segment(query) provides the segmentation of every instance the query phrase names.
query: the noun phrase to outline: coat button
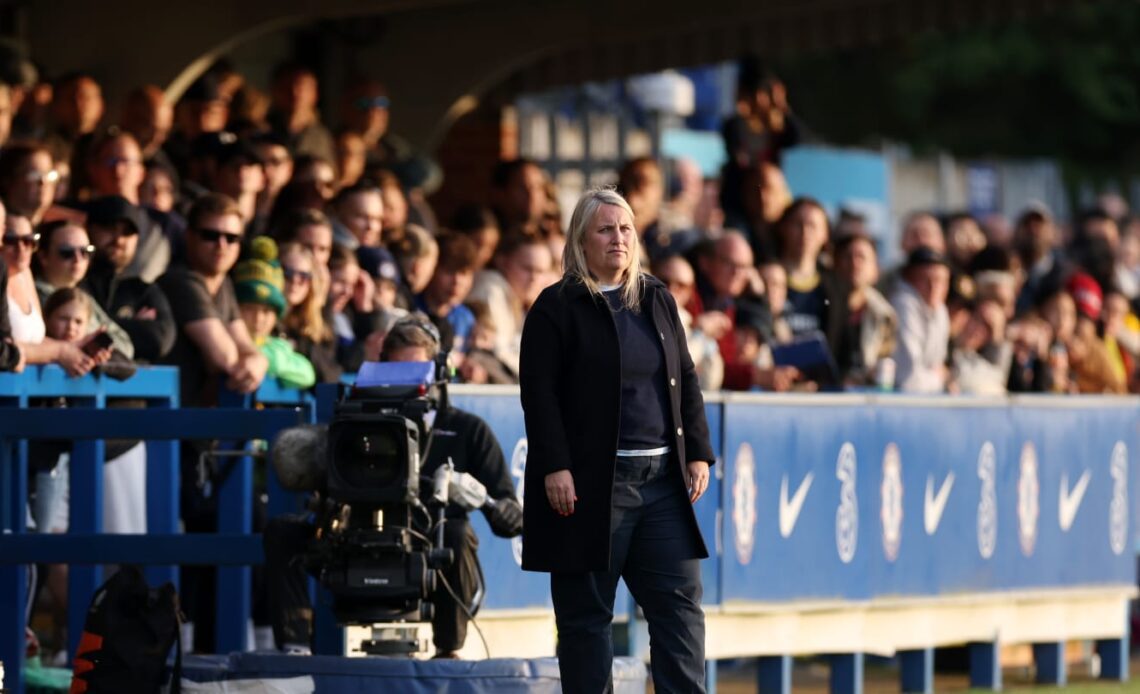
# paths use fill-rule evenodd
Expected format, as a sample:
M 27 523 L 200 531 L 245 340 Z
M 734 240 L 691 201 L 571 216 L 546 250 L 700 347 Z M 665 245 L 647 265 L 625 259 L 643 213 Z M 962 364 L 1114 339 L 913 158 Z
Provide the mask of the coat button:
M 676 431 L 678 436 L 682 436 L 683 435 L 683 431 L 681 427 L 678 427 Z
M 671 387 L 675 387 L 676 385 L 676 379 L 671 377 L 669 382 Z
M 663 342 L 665 339 L 665 337 L 662 331 L 658 334 L 660 335 L 660 338 Z

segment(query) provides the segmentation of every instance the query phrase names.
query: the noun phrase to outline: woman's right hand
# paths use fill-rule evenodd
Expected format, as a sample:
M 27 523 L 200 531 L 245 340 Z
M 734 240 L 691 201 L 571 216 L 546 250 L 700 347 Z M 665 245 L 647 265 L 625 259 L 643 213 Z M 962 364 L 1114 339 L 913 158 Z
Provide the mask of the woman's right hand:
M 573 477 L 569 470 L 559 470 L 545 476 L 545 487 L 549 502 L 554 510 L 562 516 L 572 515 L 574 511 L 574 504 L 577 500 Z
M 62 368 L 66 371 L 69 376 L 76 377 L 86 375 L 96 365 L 96 361 L 91 357 L 86 354 L 77 346 L 71 343 L 61 343 L 59 356 L 57 361 Z

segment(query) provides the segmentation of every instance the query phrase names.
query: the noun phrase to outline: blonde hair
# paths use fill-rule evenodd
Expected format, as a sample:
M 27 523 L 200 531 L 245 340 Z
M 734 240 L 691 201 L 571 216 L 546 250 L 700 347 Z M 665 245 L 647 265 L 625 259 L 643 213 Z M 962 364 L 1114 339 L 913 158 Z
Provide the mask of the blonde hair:
M 592 294 L 601 296 L 601 287 L 589 271 L 583 246 L 584 240 L 592 225 L 597 212 L 604 205 L 616 206 L 628 213 L 632 222 L 634 215 L 627 201 L 612 187 L 590 189 L 581 196 L 572 213 L 562 261 L 564 274 L 579 279 Z M 622 305 L 634 312 L 639 311 L 642 288 L 640 238 L 636 230 L 632 236 L 630 252 L 631 262 L 621 283 Z
M 296 306 L 288 308 L 282 322 L 283 327 L 287 333 L 300 336 L 319 344 L 331 340 L 333 332 L 323 319 L 323 308 L 327 291 L 327 271 L 321 271 L 311 251 L 303 245 L 296 241 L 283 244 L 279 256 L 282 260 L 290 254 L 299 254 L 309 260 L 312 274 L 309 291 L 304 300 Z

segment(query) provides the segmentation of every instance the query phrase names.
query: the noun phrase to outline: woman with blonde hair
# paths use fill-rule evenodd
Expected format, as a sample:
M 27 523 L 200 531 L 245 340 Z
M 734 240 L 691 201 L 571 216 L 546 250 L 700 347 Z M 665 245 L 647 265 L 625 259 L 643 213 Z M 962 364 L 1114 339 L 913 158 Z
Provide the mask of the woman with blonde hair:
M 520 385 L 529 449 L 526 469 L 522 563 L 524 570 L 550 572 L 562 690 L 567 693 L 612 691 L 612 619 L 617 580 L 622 577 L 645 614 L 649 629 L 652 675 L 657 691 L 704 692 L 704 617 L 701 607 L 700 559 L 708 556 L 692 507 L 707 489 L 713 453 L 699 384 L 675 301 L 663 283 L 641 272 L 639 238 L 628 203 L 610 188 L 586 192 L 574 209 L 563 259 L 564 278 L 542 291 L 527 314 L 521 344 Z
M 284 292 L 287 308 L 279 327 L 284 336 L 292 342 L 296 351 L 309 359 L 317 374 L 318 383 L 334 383 L 339 381 L 342 371 L 336 359 L 336 341 L 331 328 L 324 318 L 324 308 L 328 290 L 328 272 L 317 266 L 313 253 L 305 246 L 296 241 L 283 244 L 279 255 L 284 277 Z

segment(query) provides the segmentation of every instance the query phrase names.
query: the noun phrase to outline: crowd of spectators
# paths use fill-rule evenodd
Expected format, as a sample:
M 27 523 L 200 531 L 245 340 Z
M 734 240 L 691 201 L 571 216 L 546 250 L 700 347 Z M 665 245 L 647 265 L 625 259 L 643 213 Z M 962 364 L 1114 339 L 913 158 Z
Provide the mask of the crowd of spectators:
M 95 371 L 122 379 L 136 364 L 169 364 L 181 368 L 181 403 L 206 407 L 216 402 L 220 387 L 248 393 L 269 377 L 299 389 L 336 381 L 376 358 L 390 325 L 410 311 L 422 312 L 436 325 L 450 350 L 457 380 L 470 383 L 517 383 L 519 341 L 528 309 L 543 288 L 558 280 L 565 241 L 562 214 L 551 178 L 535 161 L 503 160 L 488 172 L 490 194 L 440 220 L 426 198 L 433 163 L 387 129 L 390 102 L 381 83 L 357 80 L 342 95 L 340 129 L 331 132 L 318 111 L 319 84 L 315 72 L 295 63 L 276 70 L 267 95 L 222 64 L 199 79 L 175 105 L 148 84 L 130 93 L 118 114 L 107 112 L 95 77 L 77 72 L 30 88 L 0 85 L 0 370 L 20 371 L 30 365 L 57 363 L 73 377 Z M 746 65 L 740 76 L 737 113 L 723 124 L 726 163 L 719 177 L 704 178 L 695 163 L 631 159 L 613 182 L 633 207 L 647 266 L 664 281 L 681 309 L 690 347 L 704 389 L 804 391 L 882 388 L 906 393 L 1123 393 L 1140 391 L 1140 220 L 1116 205 L 1086 210 L 1070 224 L 1029 200 L 1014 223 L 920 210 L 902 220 L 899 267 L 881 267 L 882 248 L 861 217 L 843 210 L 833 218 L 809 191 L 791 191 L 780 169 L 781 153 L 799 140 L 799 127 L 780 79 Z M 65 493 L 42 505 L 35 522 L 57 531 Z M 58 478 L 64 455 L 39 462 L 38 471 Z M 118 529 L 138 532 L 146 514 L 132 511 Z M 121 455 L 141 479 L 138 446 Z M 130 505 L 110 486 L 108 507 Z M 186 516 L 194 517 L 196 499 L 183 499 Z

